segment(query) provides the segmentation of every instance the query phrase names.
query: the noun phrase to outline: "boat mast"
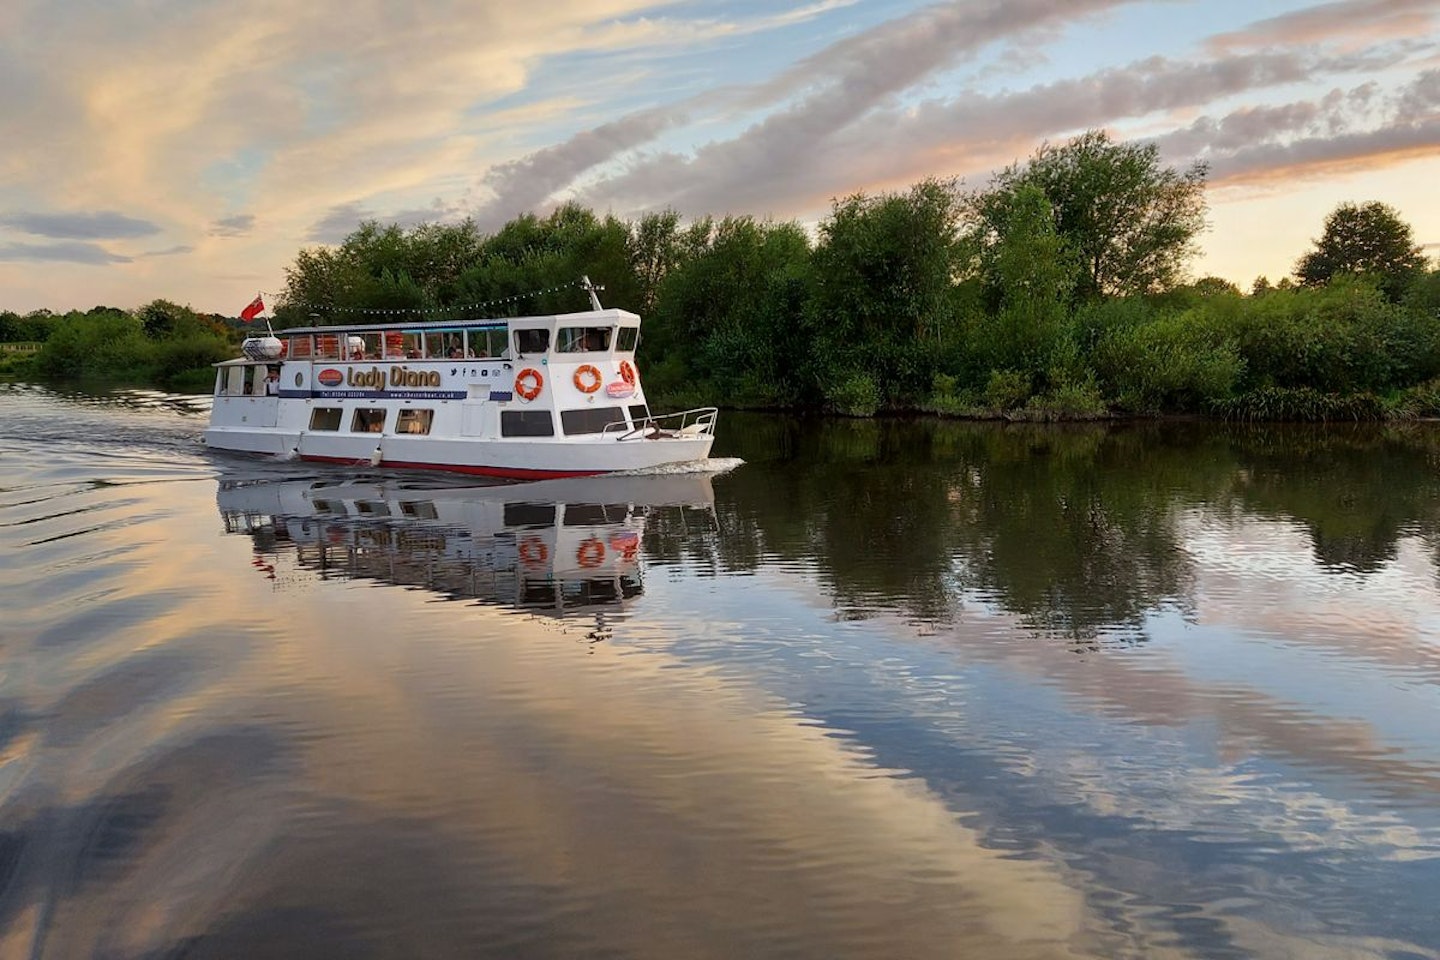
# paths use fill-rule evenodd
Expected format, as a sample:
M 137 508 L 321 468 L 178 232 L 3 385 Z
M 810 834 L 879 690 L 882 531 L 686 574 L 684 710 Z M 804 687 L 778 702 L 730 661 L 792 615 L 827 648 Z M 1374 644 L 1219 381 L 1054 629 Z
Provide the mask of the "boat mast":
M 582 275 L 582 281 L 581 286 L 589 295 L 593 311 L 601 311 L 603 309 L 596 292 L 604 290 L 604 285 L 596 285 L 592 283 L 587 275 Z

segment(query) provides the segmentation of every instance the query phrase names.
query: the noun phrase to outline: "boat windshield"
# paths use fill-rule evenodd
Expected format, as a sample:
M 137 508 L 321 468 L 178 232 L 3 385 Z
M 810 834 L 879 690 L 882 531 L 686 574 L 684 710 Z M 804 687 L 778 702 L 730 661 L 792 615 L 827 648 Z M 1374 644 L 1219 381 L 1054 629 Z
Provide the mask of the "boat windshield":
M 519 329 L 515 331 L 516 353 L 527 355 L 543 353 L 549 350 L 550 332 L 548 328 L 538 328 L 536 329 Z
M 558 331 L 556 353 L 578 352 L 608 351 L 613 327 L 563 327 Z

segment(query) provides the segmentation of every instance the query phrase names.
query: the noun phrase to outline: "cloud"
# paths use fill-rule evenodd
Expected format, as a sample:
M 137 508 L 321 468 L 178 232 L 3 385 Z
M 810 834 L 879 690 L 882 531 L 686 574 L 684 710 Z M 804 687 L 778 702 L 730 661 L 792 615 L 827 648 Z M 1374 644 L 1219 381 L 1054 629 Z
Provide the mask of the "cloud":
M 1333 90 L 1319 100 L 1265 108 L 1245 108 L 1218 119 L 1203 116 L 1184 129 L 1158 139 L 1166 155 L 1204 156 L 1212 162 L 1211 183 L 1222 186 L 1315 176 L 1345 170 L 1382 167 L 1419 156 L 1440 154 L 1440 71 L 1427 71 L 1388 100 L 1388 115 L 1371 124 L 1347 111 L 1356 103 L 1370 104 L 1375 98 L 1370 83 L 1347 92 Z
M 137 238 L 161 233 L 161 228 L 152 222 L 131 217 L 112 211 L 105 212 L 56 214 L 22 213 L 0 216 L 0 224 L 30 234 L 57 239 L 87 240 Z
M 585 192 L 588 200 L 625 209 L 664 204 L 689 213 L 739 209 L 794 212 L 863 184 L 890 181 L 907 182 L 940 170 L 981 175 L 1031 149 L 1038 141 L 1097 126 L 1200 106 L 1217 99 L 1300 82 L 1337 67 L 1337 63 L 1289 52 L 1263 52 L 1207 62 L 1176 62 L 1159 57 L 1021 91 L 986 95 L 974 90 L 949 99 L 935 99 L 907 109 L 874 110 L 862 116 L 834 117 L 829 103 L 820 104 L 820 119 L 808 114 L 809 101 L 726 142 L 705 146 L 689 158 L 671 154 L 648 159 Z
M 231 238 L 248 235 L 254 228 L 256 217 L 252 214 L 242 214 L 223 218 L 213 221 L 208 231 L 211 236 Z
M 178 245 L 165 249 L 147 252 L 137 255 L 135 259 L 143 259 L 163 257 L 185 254 L 195 252 L 195 247 L 191 245 Z
M 1290 180 L 1300 176 L 1312 177 L 1361 169 L 1372 169 L 1423 157 L 1434 157 L 1440 153 L 1440 119 L 1424 124 L 1389 125 L 1371 130 L 1332 137 L 1309 137 L 1281 143 L 1267 143 L 1239 149 L 1212 163 L 1211 184 L 1221 186 Z
M 131 262 L 133 258 L 112 253 L 97 244 L 85 242 L 74 241 L 50 244 L 9 243 L 0 245 L 0 262 L 28 261 L 100 265 Z
M 1302 9 L 1257 22 L 1242 30 L 1220 34 L 1207 41 L 1212 50 L 1223 53 L 1239 49 L 1313 44 L 1335 40 L 1348 44 L 1425 36 L 1435 31 L 1437 9 L 1434 0 L 1339 0 Z
M 375 218 L 374 213 L 356 202 L 348 202 L 330 208 L 321 219 L 312 225 L 306 235 L 306 239 L 315 242 L 327 244 L 338 244 L 364 221 Z
M 491 168 L 482 183 L 494 193 L 494 199 L 478 208 L 473 215 L 479 225 L 486 229 L 496 228 L 512 217 L 531 210 L 559 190 L 570 185 L 582 174 L 656 137 L 685 118 L 685 114 L 678 109 L 657 109 L 637 112 L 575 135 L 563 143 L 535 152 L 524 158 Z
M 737 137 L 703 146 L 689 159 L 670 152 L 646 158 L 580 192 L 586 202 L 633 211 L 668 205 L 686 212 L 735 211 L 773 211 L 778 204 L 791 208 L 810 204 L 834 187 L 807 175 L 829 140 L 871 113 L 896 112 L 895 98 L 929 76 L 967 60 L 997 40 L 1012 39 L 1036 28 L 1072 22 L 1123 4 L 1126 0 L 1080 0 L 1062 7 L 1042 0 L 977 4 L 936 4 L 836 43 L 795 65 L 771 82 L 755 86 L 742 97 L 745 104 L 754 108 L 799 94 L 803 96 L 752 125 Z

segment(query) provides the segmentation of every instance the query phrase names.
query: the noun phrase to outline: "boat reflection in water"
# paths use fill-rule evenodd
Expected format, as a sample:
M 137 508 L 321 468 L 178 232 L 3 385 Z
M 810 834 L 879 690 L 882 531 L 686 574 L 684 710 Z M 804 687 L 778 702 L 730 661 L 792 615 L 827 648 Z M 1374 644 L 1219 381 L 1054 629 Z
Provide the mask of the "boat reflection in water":
M 285 582 L 304 572 L 325 579 L 363 579 L 425 589 L 456 599 L 468 599 L 560 617 L 621 606 L 642 592 L 641 541 L 650 518 L 671 513 L 688 524 L 715 525 L 714 501 L 709 474 L 689 473 L 553 480 L 515 485 L 440 485 L 427 481 L 314 478 L 280 479 L 264 475 L 222 475 L 216 500 L 227 532 L 252 536 L 256 550 L 255 567 L 270 579 Z

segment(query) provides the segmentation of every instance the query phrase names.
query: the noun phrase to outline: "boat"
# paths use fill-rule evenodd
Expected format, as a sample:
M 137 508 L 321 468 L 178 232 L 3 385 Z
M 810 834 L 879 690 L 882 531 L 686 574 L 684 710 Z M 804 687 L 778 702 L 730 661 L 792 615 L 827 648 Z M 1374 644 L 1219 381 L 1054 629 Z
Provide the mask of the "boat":
M 659 540 L 681 528 L 698 537 L 715 530 L 714 497 L 709 472 L 541 481 L 520 485 L 492 482 L 487 487 L 459 478 L 439 486 L 361 476 L 343 479 L 232 472 L 220 476 L 216 500 L 225 531 L 252 538 L 256 572 L 285 590 L 317 578 L 371 581 L 427 590 L 446 597 L 557 617 L 624 608 L 643 593 L 642 550 L 647 531 Z
M 517 480 L 562 478 L 651 469 L 709 458 L 718 411 L 710 406 L 656 416 L 649 408 L 635 358 L 641 317 L 624 310 L 603 308 L 587 277 L 591 310 L 558 315 L 291 328 L 244 340 L 239 358 L 218 363 L 211 414 L 203 441 L 213 449 L 368 467 L 439 470 Z

